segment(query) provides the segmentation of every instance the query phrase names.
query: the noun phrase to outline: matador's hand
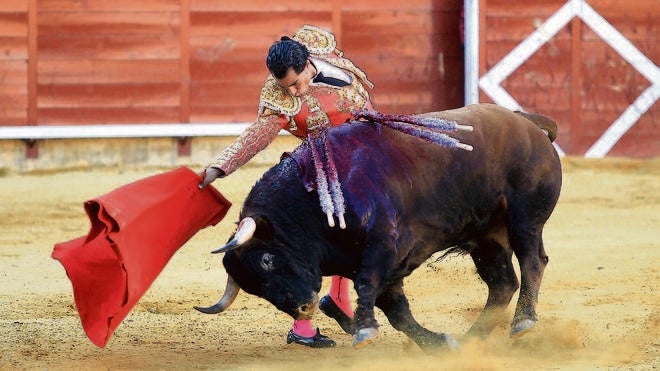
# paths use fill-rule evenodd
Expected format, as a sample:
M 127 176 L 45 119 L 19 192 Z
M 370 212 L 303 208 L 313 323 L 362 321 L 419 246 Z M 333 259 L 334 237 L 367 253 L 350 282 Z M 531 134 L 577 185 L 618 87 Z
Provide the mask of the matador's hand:
M 216 179 L 221 178 L 225 176 L 224 172 L 220 169 L 213 167 L 208 167 L 199 174 L 203 177 L 203 179 L 201 183 L 199 183 L 198 188 L 201 189 L 205 187 Z

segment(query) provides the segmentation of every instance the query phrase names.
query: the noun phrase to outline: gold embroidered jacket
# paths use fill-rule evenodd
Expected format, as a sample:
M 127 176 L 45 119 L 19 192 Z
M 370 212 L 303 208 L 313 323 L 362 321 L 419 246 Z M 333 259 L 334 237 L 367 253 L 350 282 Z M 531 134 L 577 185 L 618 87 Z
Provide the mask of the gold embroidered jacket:
M 309 49 L 311 62 L 317 64 L 327 63 L 346 72 L 352 81 L 346 86 L 340 87 L 311 83 L 307 94 L 301 97 L 296 97 L 277 84 L 272 74 L 267 77 L 261 92 L 257 118 L 230 146 L 224 149 L 210 166 L 221 169 L 228 176 L 269 145 L 283 128 L 301 139 L 323 126 L 335 126 L 340 125 L 351 119 L 351 109 L 371 109 L 369 94 L 366 89 L 374 86 L 367 78 L 365 73 L 354 65 L 349 59 L 343 57 L 343 53 L 336 47 L 336 40 L 331 33 L 315 26 L 305 25 L 294 34 L 293 39 L 305 45 Z

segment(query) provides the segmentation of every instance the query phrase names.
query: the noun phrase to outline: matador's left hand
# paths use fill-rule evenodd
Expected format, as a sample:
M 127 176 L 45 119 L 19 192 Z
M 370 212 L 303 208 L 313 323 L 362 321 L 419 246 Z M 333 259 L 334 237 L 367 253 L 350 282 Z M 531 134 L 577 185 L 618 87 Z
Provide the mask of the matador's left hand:
M 215 179 L 224 177 L 225 175 L 224 171 L 220 169 L 213 167 L 208 167 L 199 174 L 203 179 L 201 183 L 199 183 L 198 188 L 201 189 L 205 187 L 209 184 L 213 182 Z

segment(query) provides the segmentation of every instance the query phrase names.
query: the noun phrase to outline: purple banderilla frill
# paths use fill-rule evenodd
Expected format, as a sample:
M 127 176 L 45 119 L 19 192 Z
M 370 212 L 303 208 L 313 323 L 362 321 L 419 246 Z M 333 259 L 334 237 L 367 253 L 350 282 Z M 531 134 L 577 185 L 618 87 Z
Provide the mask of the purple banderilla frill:
M 320 132 L 308 135 L 312 159 L 316 175 L 317 189 L 322 210 L 327 216 L 329 226 L 334 228 L 335 224 L 333 214 L 339 218 L 340 228 L 345 229 L 346 225 L 344 217 L 345 207 L 344 199 L 330 143 L 327 138 L 327 128 L 321 128 Z M 461 125 L 453 121 L 430 117 L 395 114 L 385 114 L 374 111 L 364 110 L 356 110 L 351 113 L 357 119 L 363 119 L 431 142 L 445 147 L 462 149 L 472 151 L 473 147 L 467 144 L 461 143 L 456 139 L 437 131 L 455 131 L 459 130 L 468 131 L 474 130 L 471 126 Z M 319 139 L 321 149 L 316 143 L 315 139 Z M 327 161 L 324 165 L 323 157 Z
M 320 144 L 324 153 L 322 157 L 320 150 L 316 144 L 314 138 L 311 134 L 308 137 L 311 153 L 316 175 L 317 189 L 319 195 L 321 207 L 323 211 L 327 216 L 329 227 L 335 227 L 333 213 L 338 217 L 341 230 L 346 228 L 344 217 L 345 208 L 343 194 L 341 190 L 338 175 L 334 161 L 331 147 L 327 137 L 327 129 L 322 128 L 318 136 L 320 139 Z M 324 169 L 323 158 L 325 156 L 327 163 L 327 177 Z
M 472 151 L 473 147 L 467 144 L 461 143 L 458 140 L 438 131 L 473 131 L 472 126 L 465 125 L 461 125 L 454 121 L 425 116 L 406 115 L 398 114 L 387 114 L 374 111 L 364 110 L 354 110 L 352 113 L 356 119 L 365 119 L 370 122 L 379 124 L 404 133 L 410 135 L 420 138 L 445 147 L 462 149 Z

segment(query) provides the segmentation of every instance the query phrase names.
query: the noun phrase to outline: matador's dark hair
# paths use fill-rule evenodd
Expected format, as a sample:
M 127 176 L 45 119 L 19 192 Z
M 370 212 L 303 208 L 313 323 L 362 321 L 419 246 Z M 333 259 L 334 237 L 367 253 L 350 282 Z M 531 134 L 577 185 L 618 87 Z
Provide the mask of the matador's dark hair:
M 297 74 L 301 73 L 304 69 L 309 56 L 309 52 L 306 46 L 284 35 L 280 40 L 275 42 L 270 48 L 266 60 L 266 64 L 270 72 L 275 78 L 280 79 L 285 77 L 288 69 L 292 67 Z

